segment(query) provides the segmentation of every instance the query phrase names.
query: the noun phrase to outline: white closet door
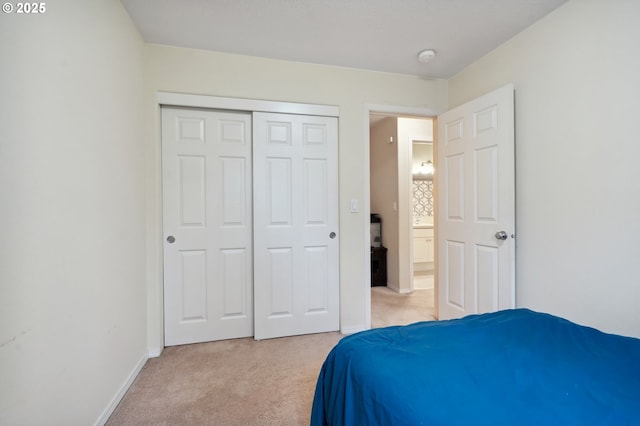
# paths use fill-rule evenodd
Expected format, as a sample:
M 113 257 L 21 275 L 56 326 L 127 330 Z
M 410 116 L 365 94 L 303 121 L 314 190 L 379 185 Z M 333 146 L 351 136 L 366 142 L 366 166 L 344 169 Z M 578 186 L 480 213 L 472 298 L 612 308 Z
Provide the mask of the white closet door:
M 162 141 L 165 339 L 166 346 L 249 336 L 253 336 L 253 307 L 252 270 L 253 266 L 252 225 L 251 114 L 222 112 L 211 110 L 162 107 Z
M 339 330 L 339 251 L 338 225 L 337 118 L 269 113 L 253 113 L 254 177 L 254 250 L 255 338 L 260 339 Z
M 508 85 L 445 113 L 438 117 L 438 253 L 438 315 L 441 320 L 471 314 L 488 312 L 515 307 L 515 243 L 514 92 L 512 85 Z

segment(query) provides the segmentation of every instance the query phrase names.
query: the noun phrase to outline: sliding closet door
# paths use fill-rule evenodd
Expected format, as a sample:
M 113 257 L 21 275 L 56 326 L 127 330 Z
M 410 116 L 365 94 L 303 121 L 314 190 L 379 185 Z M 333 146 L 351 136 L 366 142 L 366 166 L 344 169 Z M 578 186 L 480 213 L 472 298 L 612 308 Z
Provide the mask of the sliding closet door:
M 253 113 L 254 203 L 254 272 L 255 338 L 260 339 L 339 330 L 338 214 L 337 131 L 337 118 L 267 113 Z
M 253 335 L 252 249 L 251 144 L 251 114 L 223 112 L 205 109 L 171 108 L 162 107 L 162 144 L 165 342 L 166 346 L 249 336 Z

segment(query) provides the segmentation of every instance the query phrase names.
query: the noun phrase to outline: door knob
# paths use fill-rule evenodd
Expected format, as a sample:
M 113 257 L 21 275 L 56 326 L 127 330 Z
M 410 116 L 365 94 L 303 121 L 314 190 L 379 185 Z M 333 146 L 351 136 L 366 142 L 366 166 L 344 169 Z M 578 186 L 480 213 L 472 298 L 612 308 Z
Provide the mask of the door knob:
M 505 240 L 508 238 L 508 234 L 504 231 L 499 231 L 495 233 L 495 238 L 499 240 Z
M 329 235 L 330 238 L 333 239 L 336 237 L 336 233 L 335 232 L 331 232 Z
M 175 237 L 171 235 L 167 237 L 167 242 L 172 243 L 176 242 L 175 241 Z

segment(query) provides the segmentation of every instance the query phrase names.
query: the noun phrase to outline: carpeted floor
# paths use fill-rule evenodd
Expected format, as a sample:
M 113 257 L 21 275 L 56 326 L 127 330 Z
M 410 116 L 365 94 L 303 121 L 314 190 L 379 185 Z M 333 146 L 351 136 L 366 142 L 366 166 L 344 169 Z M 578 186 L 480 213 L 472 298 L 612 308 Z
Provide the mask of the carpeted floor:
M 165 349 L 160 357 L 149 360 L 106 425 L 265 425 L 308 425 L 315 384 L 320 367 L 331 348 L 344 336 L 336 332 L 257 341 L 249 338 L 171 347 Z M 418 290 L 410 295 L 400 295 L 384 287 L 373 287 L 372 292 L 372 327 L 406 324 L 417 321 L 433 319 L 433 290 Z
M 434 290 L 416 290 L 410 294 L 400 294 L 393 291 L 386 287 L 372 287 L 371 298 L 371 324 L 372 328 L 383 327 L 393 325 L 404 325 L 419 321 L 434 320 Z

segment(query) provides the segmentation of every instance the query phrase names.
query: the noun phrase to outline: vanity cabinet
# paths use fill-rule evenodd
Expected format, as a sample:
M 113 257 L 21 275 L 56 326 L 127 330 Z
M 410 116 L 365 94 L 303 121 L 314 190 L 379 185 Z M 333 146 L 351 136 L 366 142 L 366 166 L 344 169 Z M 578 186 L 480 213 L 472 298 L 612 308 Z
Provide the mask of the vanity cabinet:
M 417 263 L 434 262 L 434 232 L 433 228 L 413 228 L 413 262 Z

